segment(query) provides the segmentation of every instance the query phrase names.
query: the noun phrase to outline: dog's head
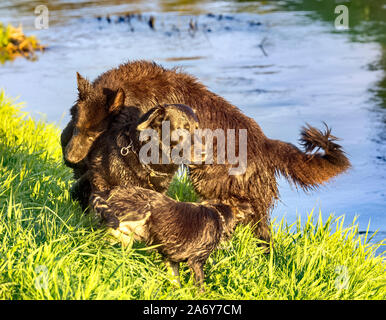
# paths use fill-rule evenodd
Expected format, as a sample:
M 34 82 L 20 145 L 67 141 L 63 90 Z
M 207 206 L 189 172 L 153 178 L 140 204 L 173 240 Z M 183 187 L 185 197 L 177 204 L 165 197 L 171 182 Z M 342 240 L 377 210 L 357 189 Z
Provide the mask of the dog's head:
M 196 115 L 190 107 L 182 104 L 167 104 L 169 105 L 158 106 L 150 110 L 140 118 L 136 129 L 140 132 L 151 129 L 156 135 L 159 145 L 160 155 L 166 151 L 169 154 L 165 155 L 174 163 L 178 163 L 174 159 L 178 158 L 178 161 L 183 162 L 191 159 L 193 152 L 193 148 L 195 131 L 199 128 L 198 119 Z M 161 158 L 159 163 L 162 163 Z
M 96 89 L 89 81 L 85 79 L 79 74 L 77 74 L 78 98 L 76 104 L 72 107 L 71 112 L 72 119 L 62 133 L 61 140 L 65 160 L 69 163 L 76 164 L 83 160 L 87 155 L 95 139 L 108 128 L 108 116 L 118 112 L 124 104 L 125 96 L 123 89 L 113 90 L 105 88 L 101 89 Z

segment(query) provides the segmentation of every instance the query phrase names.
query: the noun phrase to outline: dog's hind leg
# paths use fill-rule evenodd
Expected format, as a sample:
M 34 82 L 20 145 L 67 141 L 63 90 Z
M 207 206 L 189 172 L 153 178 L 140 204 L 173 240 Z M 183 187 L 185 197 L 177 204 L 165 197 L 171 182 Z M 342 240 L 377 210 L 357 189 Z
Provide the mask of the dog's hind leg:
M 83 211 L 86 213 L 88 213 L 87 209 L 89 204 L 89 199 L 91 192 L 91 185 L 89 181 L 89 175 L 87 171 L 86 173 L 79 178 L 73 185 L 70 190 L 71 197 L 79 202 L 81 206 Z
M 205 277 L 203 269 L 203 265 L 205 265 L 200 261 L 188 259 L 188 264 L 191 269 L 194 273 L 196 284 L 200 287 L 200 291 L 203 292 L 205 291 L 204 286 L 204 279 Z
M 271 239 L 271 233 L 270 222 L 269 217 L 267 213 L 268 209 L 264 210 L 257 206 L 252 203 L 252 206 L 254 213 L 246 216 L 245 224 L 250 223 L 252 227 L 253 232 L 257 239 L 263 241 L 258 245 L 263 248 L 265 254 L 269 254 L 272 240 Z
M 166 260 L 165 263 L 166 265 L 168 270 L 174 278 L 172 281 L 172 283 L 176 284 L 180 287 L 181 287 L 180 278 L 179 268 L 179 264 L 180 263 L 169 260 Z
M 264 251 L 265 255 L 270 253 L 271 235 L 269 223 L 266 218 L 263 217 L 260 221 L 257 222 L 257 224 L 253 230 L 254 233 L 258 239 L 263 241 L 260 245 L 263 249 L 264 247 Z

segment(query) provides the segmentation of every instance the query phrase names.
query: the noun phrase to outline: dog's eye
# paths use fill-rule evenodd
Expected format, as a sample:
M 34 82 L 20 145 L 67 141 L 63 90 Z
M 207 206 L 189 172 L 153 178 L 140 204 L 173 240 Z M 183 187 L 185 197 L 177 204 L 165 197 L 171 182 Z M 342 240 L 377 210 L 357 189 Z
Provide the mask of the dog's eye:
M 189 131 L 190 127 L 189 124 L 185 124 L 184 127 L 185 130 Z

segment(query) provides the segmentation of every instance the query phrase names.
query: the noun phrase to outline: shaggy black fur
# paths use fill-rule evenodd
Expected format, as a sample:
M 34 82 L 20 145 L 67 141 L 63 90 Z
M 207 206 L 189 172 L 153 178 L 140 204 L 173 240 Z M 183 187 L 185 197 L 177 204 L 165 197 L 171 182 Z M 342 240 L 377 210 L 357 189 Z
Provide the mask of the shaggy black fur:
M 178 262 L 186 261 L 195 274 L 196 281 L 201 285 L 204 279 L 203 266 L 207 258 L 217 245 L 223 236 L 229 236 L 234 228 L 235 220 L 230 207 L 213 201 L 200 204 L 178 202 L 162 194 L 167 189 L 176 169 L 176 164 L 164 165 L 144 164 L 139 161 L 138 153 L 144 142 L 139 141 L 140 131 L 150 128 L 156 130 L 161 138 L 161 130 L 162 122 L 166 120 L 170 122 L 171 130 L 182 128 L 193 134 L 198 125 L 197 118 L 190 108 L 184 105 L 167 105 L 154 108 L 145 114 L 136 124 L 132 126 L 130 115 L 131 111 L 125 108 L 111 120 L 111 124 L 107 131 L 100 135 L 95 142 L 98 148 L 92 148 L 85 160 L 88 170 L 84 176 L 91 182 L 90 206 L 106 225 L 125 234 L 134 233 L 135 239 L 144 241 L 150 245 L 162 245 L 157 249 L 165 258 L 168 265 L 178 277 Z M 146 185 L 147 189 L 138 187 Z M 88 130 L 80 130 L 86 134 Z M 120 183 L 125 186 L 116 187 Z M 179 143 L 184 144 L 183 138 Z M 158 147 L 162 149 L 162 144 Z
M 96 147 L 92 148 L 85 161 L 88 170 L 86 174 L 87 180 L 91 182 L 91 192 L 111 190 L 115 186 L 139 186 L 154 190 L 162 193 L 166 192 L 179 164 L 171 163 L 169 165 L 157 164 L 144 164 L 139 157 L 140 150 L 147 141 L 139 141 L 140 132 L 146 129 L 153 129 L 158 133 L 159 139 L 161 139 L 161 127 L 164 120 L 169 121 L 171 130 L 180 129 L 184 129 L 193 135 L 194 131 L 198 126 L 197 118 L 190 108 L 184 105 L 166 105 L 153 108 L 148 112 L 136 123 L 132 125 L 131 111 L 126 108 L 121 110 L 121 112 L 112 119 L 111 124 L 108 130 L 97 138 L 95 142 Z M 162 162 L 162 153 L 165 154 L 162 140 L 160 140 L 158 146 L 159 150 L 159 162 Z M 169 158 L 173 147 L 178 142 L 172 142 L 170 147 L 169 154 Z M 178 143 L 182 144 L 185 142 L 183 139 Z M 186 156 L 191 156 L 191 154 L 186 154 Z
M 79 98 L 77 104 L 87 104 L 91 106 L 87 124 L 93 133 L 87 138 L 72 140 L 71 133 L 78 137 L 76 118 L 84 119 L 83 114 L 77 115 L 73 111 L 73 119 L 65 130 L 62 144 L 65 158 L 68 162 L 77 163 L 77 171 L 82 171 L 83 166 L 82 161 L 91 147 L 100 148 L 101 144 L 91 142 L 106 128 L 100 125 L 101 121 L 121 108 L 130 106 L 132 118 L 139 117 L 157 105 L 163 104 L 178 103 L 189 105 L 197 115 L 200 128 L 215 130 L 219 128 L 224 130 L 231 129 L 246 129 L 248 134 L 248 153 L 247 158 L 248 166 L 244 174 L 232 176 L 228 174 L 231 164 L 190 165 L 191 178 L 196 190 L 203 199 L 215 199 L 233 207 L 239 222 L 256 224 L 255 233 L 260 239 L 270 242 L 269 214 L 279 195 L 276 177 L 280 174 L 305 190 L 313 189 L 350 168 L 350 163 L 339 145 L 335 143 L 335 137 L 331 136 L 329 128 L 325 133 L 311 127 L 302 129 L 301 137 L 305 152 L 291 144 L 267 138 L 254 120 L 244 115 L 237 107 L 232 105 L 221 97 L 211 92 L 195 78 L 176 69 L 168 70 L 154 63 L 139 61 L 124 64 L 108 71 L 97 78 L 92 84 L 78 75 Z M 126 175 L 115 181 L 116 185 L 125 185 Z M 311 153 L 314 148 L 322 149 L 324 152 Z M 82 141 L 83 145 L 79 150 L 75 150 Z M 148 187 L 146 182 L 142 187 Z
M 166 196 L 154 191 L 138 187 L 116 187 L 106 192 L 97 192 L 93 194 L 92 204 L 96 211 L 108 225 L 127 235 L 133 234 L 135 239 L 144 241 L 149 245 L 158 245 L 157 250 L 161 253 L 179 281 L 179 262 L 186 262 L 194 272 L 197 284 L 202 286 L 204 279 L 203 267 L 210 254 L 217 246 L 222 239 L 227 238 L 232 234 L 235 226 L 235 220 L 230 207 L 225 205 L 209 201 L 202 204 L 178 202 Z

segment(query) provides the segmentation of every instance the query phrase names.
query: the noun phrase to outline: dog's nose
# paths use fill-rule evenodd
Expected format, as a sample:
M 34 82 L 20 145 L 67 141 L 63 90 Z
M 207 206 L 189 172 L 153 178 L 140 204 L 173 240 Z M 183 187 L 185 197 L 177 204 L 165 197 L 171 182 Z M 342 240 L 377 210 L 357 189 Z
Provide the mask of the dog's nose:
M 72 144 L 70 143 L 67 147 L 65 151 L 64 156 L 65 161 L 66 161 L 72 164 L 76 164 L 83 160 L 84 157 L 81 155 L 83 155 L 80 151 L 78 147 L 78 149 L 74 148 L 72 148 Z
M 71 164 L 75 164 L 79 162 L 81 160 L 78 160 L 78 158 L 72 155 L 65 155 L 64 157 L 65 161 L 71 163 Z

